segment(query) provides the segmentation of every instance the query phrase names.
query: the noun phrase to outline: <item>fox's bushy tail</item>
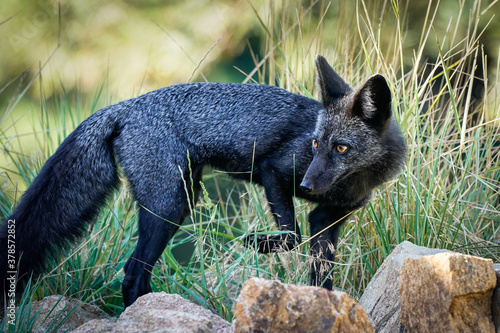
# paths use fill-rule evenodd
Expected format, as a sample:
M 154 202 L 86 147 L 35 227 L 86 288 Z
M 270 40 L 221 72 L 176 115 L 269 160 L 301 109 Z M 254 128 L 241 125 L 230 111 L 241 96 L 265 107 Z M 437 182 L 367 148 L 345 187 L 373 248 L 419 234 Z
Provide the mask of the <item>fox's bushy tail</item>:
M 19 288 L 33 275 L 40 274 L 44 270 L 48 256 L 57 257 L 64 246 L 82 236 L 88 223 L 95 217 L 108 196 L 118 184 L 117 170 L 113 150 L 113 140 L 119 134 L 118 112 L 113 112 L 112 106 L 99 111 L 87 119 L 68 136 L 53 155 L 49 158 L 8 219 L 0 226 L 0 278 L 2 298 L 9 289 L 13 272 L 18 271 Z M 20 295 L 18 287 L 16 294 Z

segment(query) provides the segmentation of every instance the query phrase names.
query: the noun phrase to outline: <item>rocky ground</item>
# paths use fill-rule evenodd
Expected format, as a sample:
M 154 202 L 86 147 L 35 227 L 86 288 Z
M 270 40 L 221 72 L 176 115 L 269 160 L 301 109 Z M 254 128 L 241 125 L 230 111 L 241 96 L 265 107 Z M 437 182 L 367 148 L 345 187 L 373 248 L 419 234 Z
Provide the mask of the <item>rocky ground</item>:
M 328 291 L 321 288 L 283 284 L 278 281 L 254 278 L 245 282 L 233 308 L 234 318 L 232 324 L 219 317 L 203 307 L 194 304 L 177 295 L 163 293 L 151 293 L 140 298 L 117 318 L 111 318 L 96 307 L 59 296 L 51 296 L 32 304 L 32 313 L 40 312 L 34 326 L 38 332 L 44 332 L 57 326 L 52 319 L 70 317 L 56 331 L 63 332 L 71 331 L 76 333 L 97 332 L 278 332 L 483 332 L 500 333 L 500 264 L 495 265 L 491 260 L 435 249 L 430 249 L 404 242 L 397 246 L 376 273 L 358 303 L 342 291 Z

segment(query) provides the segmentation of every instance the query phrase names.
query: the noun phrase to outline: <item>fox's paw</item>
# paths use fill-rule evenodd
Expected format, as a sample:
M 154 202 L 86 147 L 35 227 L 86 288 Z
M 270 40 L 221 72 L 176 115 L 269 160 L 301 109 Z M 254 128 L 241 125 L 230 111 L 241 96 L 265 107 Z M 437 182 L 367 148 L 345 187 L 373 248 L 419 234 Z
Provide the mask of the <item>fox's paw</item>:
M 274 237 L 273 236 L 265 234 L 263 234 L 261 230 L 256 232 L 250 232 L 246 235 L 244 236 L 243 241 L 244 245 L 249 248 L 256 248 L 258 252 L 263 253 L 268 253 L 273 252 L 271 249 L 270 238 Z M 275 241 L 271 242 L 275 243 Z
M 261 253 L 266 253 L 288 251 L 294 248 L 300 241 L 300 236 L 294 233 L 272 235 L 266 234 L 261 230 L 254 232 L 250 232 L 246 235 L 244 237 L 243 241 L 245 246 L 251 248 L 256 248 Z

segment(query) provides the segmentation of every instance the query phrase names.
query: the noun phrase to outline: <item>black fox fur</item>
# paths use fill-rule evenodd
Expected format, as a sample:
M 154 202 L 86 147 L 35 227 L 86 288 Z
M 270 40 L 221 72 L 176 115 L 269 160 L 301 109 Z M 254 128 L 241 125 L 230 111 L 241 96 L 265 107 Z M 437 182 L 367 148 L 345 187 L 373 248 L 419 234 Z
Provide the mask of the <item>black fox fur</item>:
M 8 220 L 0 228 L 0 279 L 2 294 L 6 293 L 8 273 L 16 266 L 21 283 L 33 273 L 44 271 L 47 256 L 57 256 L 60 250 L 83 235 L 87 224 L 95 218 L 102 204 L 118 184 L 116 159 L 129 182 L 134 196 L 140 205 L 138 245 L 125 266 L 126 275 L 123 284 L 124 304 L 129 307 L 139 296 L 150 292 L 151 269 L 182 222 L 189 213 L 188 200 L 198 197 L 203 166 L 208 165 L 228 171 L 237 178 L 253 181 L 263 186 L 278 228 L 289 233 L 270 236 L 250 234 L 243 239 L 246 245 L 256 244 L 259 251 L 265 253 L 291 249 L 301 242 L 301 235 L 294 216 L 293 194 L 319 204 L 309 215 L 311 239 L 310 250 L 313 259 L 311 266 L 311 284 L 332 289 L 332 280 L 330 275 L 340 228 L 347 215 L 367 203 L 374 188 L 396 176 L 404 166 L 406 145 L 392 115 L 391 92 L 384 78 L 379 75 L 373 76 L 356 92 L 331 68 L 322 56 L 316 59 L 321 102 L 270 86 L 247 84 L 198 83 L 170 86 L 105 108 L 92 115 L 72 132 L 45 164 L 8 219 L 15 222 L 15 255 L 8 258 Z M 186 194 L 185 187 L 196 192 Z

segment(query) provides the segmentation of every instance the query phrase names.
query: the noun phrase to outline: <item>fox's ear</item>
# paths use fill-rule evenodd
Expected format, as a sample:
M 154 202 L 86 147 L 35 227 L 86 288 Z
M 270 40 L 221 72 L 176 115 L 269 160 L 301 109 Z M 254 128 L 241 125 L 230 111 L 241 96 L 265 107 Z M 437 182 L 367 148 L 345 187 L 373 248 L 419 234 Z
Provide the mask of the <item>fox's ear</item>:
M 352 114 L 360 117 L 366 122 L 378 129 L 384 128 L 387 122 L 392 117 L 392 97 L 390 89 L 385 78 L 381 75 L 377 74 L 369 78 L 354 96 L 352 107 Z
M 333 69 L 328 63 L 326 59 L 320 55 L 316 55 L 317 78 L 319 87 L 323 103 L 327 108 L 333 104 L 338 99 L 344 96 L 353 90 L 350 87 Z

